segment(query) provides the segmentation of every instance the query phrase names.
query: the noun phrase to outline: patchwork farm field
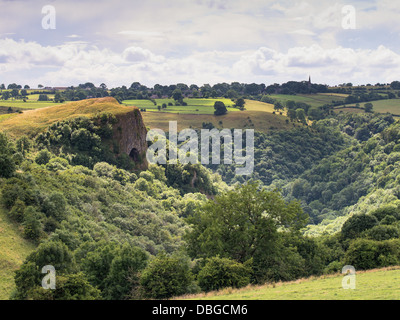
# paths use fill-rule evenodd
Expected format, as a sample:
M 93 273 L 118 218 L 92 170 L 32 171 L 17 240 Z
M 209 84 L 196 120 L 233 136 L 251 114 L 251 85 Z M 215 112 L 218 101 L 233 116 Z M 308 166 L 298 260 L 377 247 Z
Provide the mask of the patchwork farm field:
M 301 124 L 296 124 L 285 121 L 288 119 L 285 115 L 273 114 L 273 105 L 256 101 L 246 100 L 245 111 L 236 110 L 235 112 L 229 112 L 225 115 L 217 116 L 213 114 L 196 114 L 176 113 L 160 111 L 148 112 L 142 112 L 142 116 L 146 125 L 152 129 L 157 128 L 167 131 L 169 127 L 169 121 L 177 121 L 178 126 L 178 130 L 189 128 L 201 128 L 204 122 L 212 123 L 216 128 L 220 129 L 224 128 L 253 129 L 264 132 L 277 129 L 288 129 L 294 126 L 301 126 Z
M 356 288 L 345 290 L 342 286 L 342 282 L 344 275 L 341 274 L 303 279 L 292 282 L 283 282 L 261 286 L 251 286 L 240 289 L 225 289 L 220 291 L 184 297 L 180 299 L 207 300 L 400 300 L 400 267 L 394 267 L 392 268 L 378 269 L 361 272 L 356 272 Z
M 373 105 L 373 112 L 380 113 L 390 113 L 394 115 L 395 116 L 399 116 L 400 114 L 400 99 L 382 99 L 384 100 L 372 101 L 371 102 Z M 353 105 L 349 105 L 341 106 L 335 108 L 335 112 L 341 112 L 339 111 L 355 113 L 361 113 L 365 111 L 363 110 L 365 102 L 364 103 L 360 103 L 360 108 L 356 108 L 356 106 L 352 104 Z
M 308 94 L 300 95 L 302 94 L 293 95 L 275 94 L 269 95 L 269 97 L 275 99 L 285 105 L 287 101 L 291 101 L 307 103 L 313 107 L 317 107 L 332 103 L 332 101 L 343 101 L 347 95 L 323 93 L 324 94 L 318 93 L 320 94 Z
M 214 109 L 214 103 L 217 101 L 222 101 L 228 109 L 228 112 L 235 111 L 241 111 L 237 108 L 233 108 L 234 103 L 232 100 L 223 98 L 211 99 L 202 99 L 191 98 L 182 100 L 187 103 L 187 106 L 175 106 L 175 101 L 172 99 L 156 99 L 156 104 L 149 100 L 124 100 L 123 104 L 127 106 L 135 106 L 140 109 L 144 109 L 147 111 L 154 111 L 158 112 L 158 106 L 162 107 L 163 104 L 167 105 L 167 108 L 160 110 L 165 113 L 194 114 L 213 114 L 215 110 Z
M 394 115 L 400 115 L 400 99 L 386 99 L 384 100 L 374 101 L 370 102 L 374 105 L 373 110 L 374 112 L 383 113 L 391 113 Z

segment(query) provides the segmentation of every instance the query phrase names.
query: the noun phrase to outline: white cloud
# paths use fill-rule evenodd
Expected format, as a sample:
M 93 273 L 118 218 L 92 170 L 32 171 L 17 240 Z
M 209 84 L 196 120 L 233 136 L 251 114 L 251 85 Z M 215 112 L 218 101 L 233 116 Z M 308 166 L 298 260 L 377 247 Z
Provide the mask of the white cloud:
M 0 39 L 0 77 L 9 81 L 18 77 L 20 82 L 33 84 L 41 82 L 53 86 L 72 85 L 89 81 L 95 83 L 103 82 L 110 86 L 128 85 L 134 81 L 138 81 L 147 85 L 176 83 L 181 82 L 198 84 L 236 81 L 243 82 L 272 83 L 293 80 L 305 80 L 310 73 L 314 81 L 329 84 L 338 84 L 346 81 L 355 83 L 380 82 L 389 82 L 397 79 L 400 69 L 400 55 L 384 46 L 380 46 L 373 50 L 338 47 L 331 49 L 326 49 L 318 45 L 295 47 L 283 52 L 266 47 L 251 51 L 234 52 L 213 50 L 193 53 L 184 57 L 170 57 L 158 55 L 147 49 L 135 46 L 131 46 L 120 52 L 100 48 L 82 43 L 70 43 L 59 46 L 43 46 L 34 42 L 17 41 L 9 39 Z M 38 79 L 37 74 L 41 74 Z

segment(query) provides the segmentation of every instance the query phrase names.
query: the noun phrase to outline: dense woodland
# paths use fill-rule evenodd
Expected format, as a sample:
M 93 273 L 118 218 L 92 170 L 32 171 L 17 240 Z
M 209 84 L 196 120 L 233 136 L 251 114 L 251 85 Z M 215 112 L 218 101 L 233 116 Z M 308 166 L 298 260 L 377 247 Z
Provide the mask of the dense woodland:
M 237 287 L 337 272 L 346 264 L 352 265 L 358 270 L 400 264 L 400 192 L 398 180 L 400 176 L 400 125 L 391 116 L 370 113 L 330 115 L 321 120 L 291 130 L 266 133 L 255 132 L 255 170 L 252 176 L 245 178 L 234 175 L 234 167 L 227 165 L 205 167 L 199 164 L 151 166 L 145 171 L 135 171 L 135 163 L 127 156 L 118 157 L 110 148 L 110 128 L 115 120 L 111 115 L 104 114 L 95 119 L 82 118 L 56 123 L 34 138 L 21 137 L 15 141 L 0 133 L 0 169 L 1 207 L 12 222 L 19 226 L 24 236 L 38 246 L 15 274 L 16 289 L 12 299 L 156 299 L 229 287 Z M 41 288 L 42 266 L 50 264 L 57 269 L 57 290 L 45 290 Z

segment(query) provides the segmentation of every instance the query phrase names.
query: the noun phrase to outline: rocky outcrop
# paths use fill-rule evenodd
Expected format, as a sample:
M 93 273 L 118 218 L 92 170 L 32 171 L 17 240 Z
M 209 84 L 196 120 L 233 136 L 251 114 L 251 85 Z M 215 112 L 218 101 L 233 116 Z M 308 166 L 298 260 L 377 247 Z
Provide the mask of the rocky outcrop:
M 146 169 L 148 165 L 146 158 L 147 147 L 147 143 L 146 139 L 147 131 L 143 121 L 142 116 L 138 108 L 132 106 L 132 110 L 122 114 L 117 114 L 116 117 L 118 121 L 113 127 L 113 141 L 118 144 L 118 154 L 126 153 L 134 160 L 138 169 Z

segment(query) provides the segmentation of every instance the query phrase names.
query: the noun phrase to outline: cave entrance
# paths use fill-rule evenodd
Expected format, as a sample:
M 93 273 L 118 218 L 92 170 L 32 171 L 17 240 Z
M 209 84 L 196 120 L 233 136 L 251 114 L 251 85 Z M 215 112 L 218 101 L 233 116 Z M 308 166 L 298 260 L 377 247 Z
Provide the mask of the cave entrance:
M 135 148 L 133 148 L 130 153 L 129 156 L 134 160 L 132 161 L 138 162 L 139 160 L 139 153 L 137 149 Z

